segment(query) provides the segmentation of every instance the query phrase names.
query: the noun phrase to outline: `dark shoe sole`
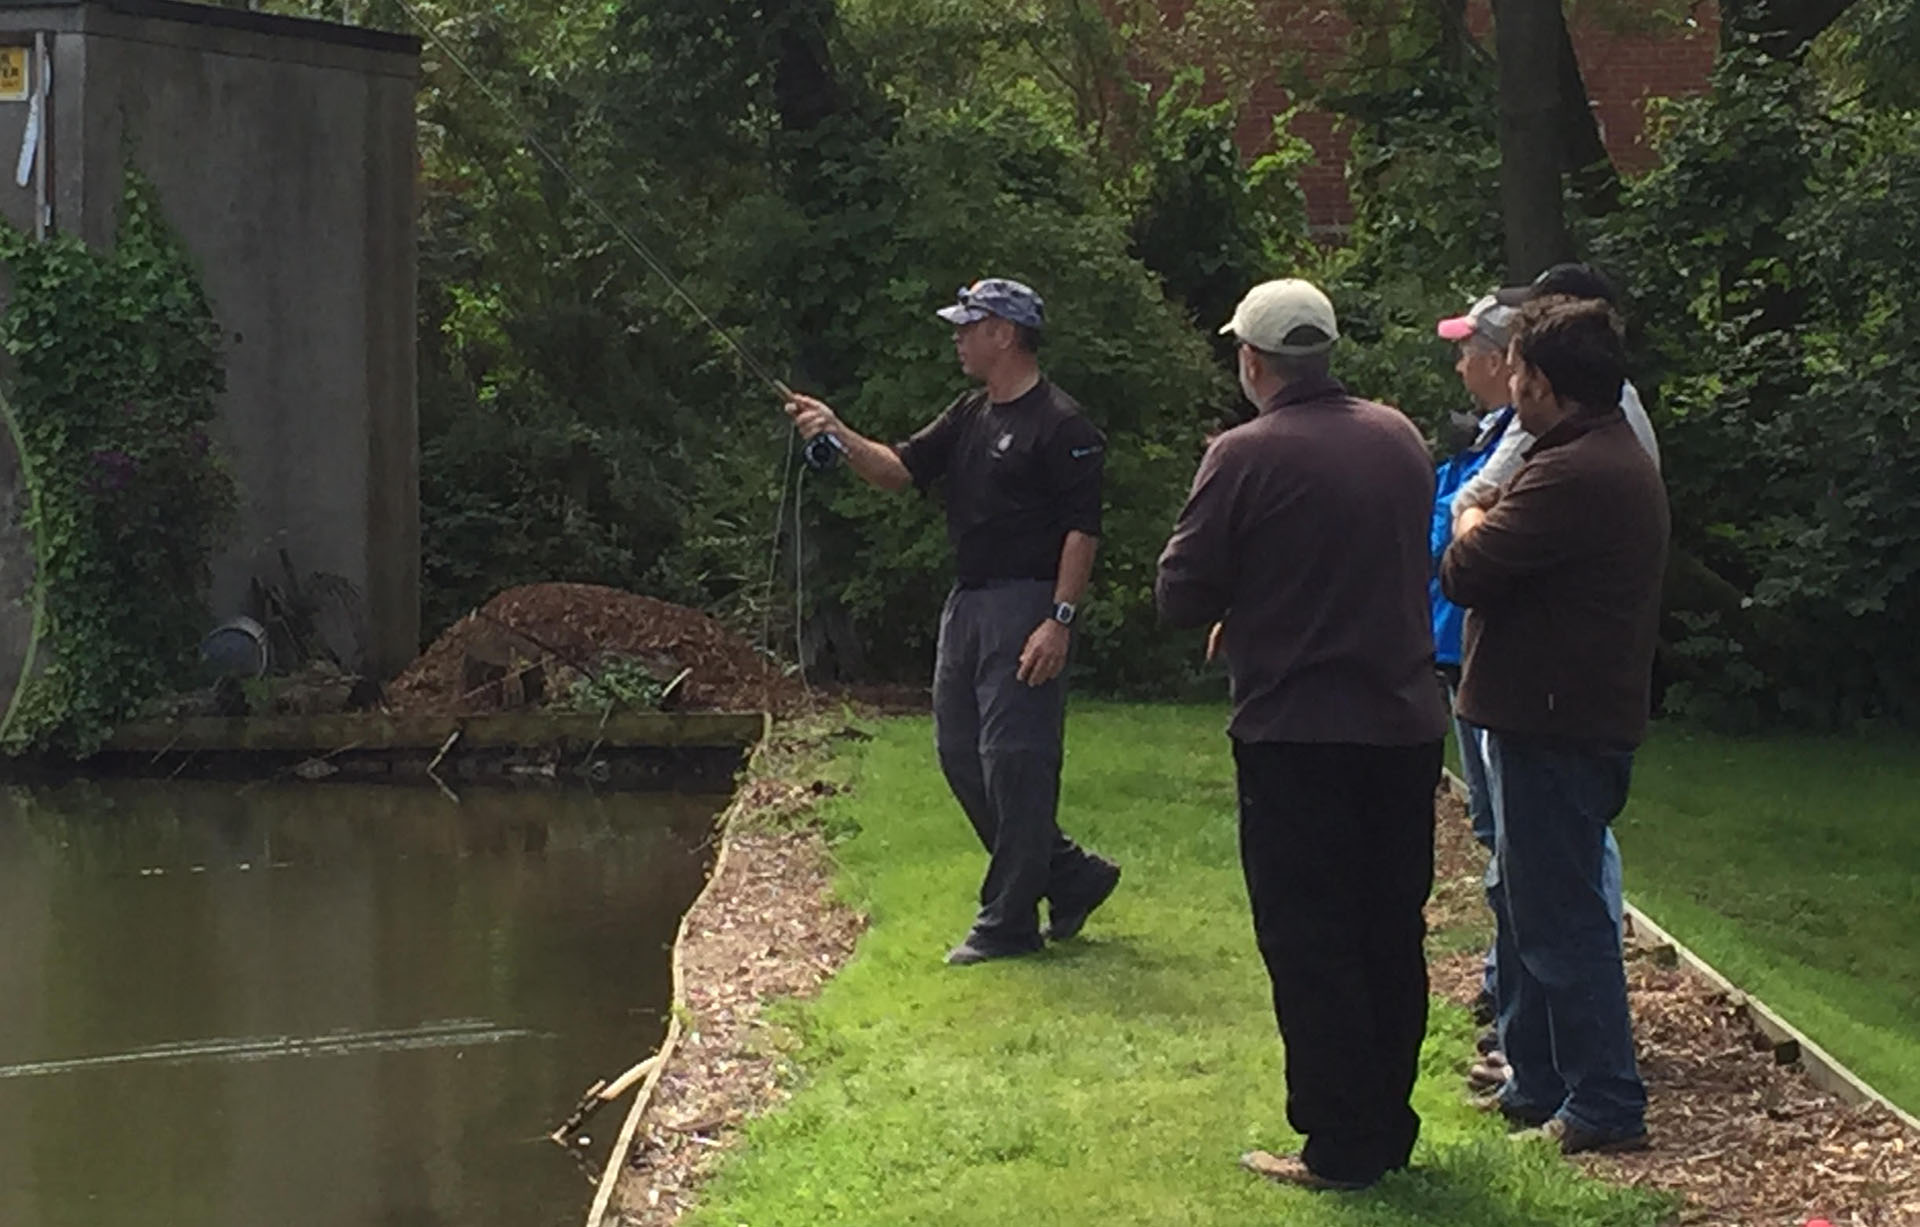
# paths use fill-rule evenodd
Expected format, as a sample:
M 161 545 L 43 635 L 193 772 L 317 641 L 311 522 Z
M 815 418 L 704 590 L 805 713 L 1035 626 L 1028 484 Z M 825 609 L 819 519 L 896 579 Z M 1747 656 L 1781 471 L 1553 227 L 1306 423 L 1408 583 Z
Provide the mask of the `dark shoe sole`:
M 1111 897 L 1121 878 L 1121 867 L 1114 863 L 1110 875 L 1105 876 L 1083 903 L 1075 905 L 1064 911 L 1056 910 L 1051 913 L 1049 925 L 1044 936 L 1049 941 L 1065 941 L 1077 936 L 1092 913 Z
M 1596 1138 L 1577 1138 L 1563 1135 L 1560 1148 L 1563 1155 L 1572 1155 L 1585 1153 L 1604 1154 L 1620 1154 L 1641 1152 L 1650 1149 L 1651 1143 L 1647 1132 L 1643 1131 L 1637 1134 L 1620 1137 Z
M 1637 1133 L 1631 1137 L 1616 1137 L 1604 1143 L 1592 1143 L 1570 1149 L 1561 1145 L 1561 1154 L 1637 1154 L 1643 1150 L 1651 1150 L 1653 1143 L 1645 1133 Z
M 1537 1131 L 1554 1118 L 1552 1113 L 1516 1108 L 1506 1104 L 1498 1092 L 1470 1097 L 1470 1104 L 1480 1111 L 1498 1114 L 1505 1119 L 1512 1131 Z
M 963 942 L 949 951 L 945 957 L 945 963 L 954 966 L 966 966 L 990 961 L 1028 956 L 1037 952 L 1039 947 L 1024 947 L 1004 949 L 986 948 Z
M 1650 1148 L 1650 1137 L 1645 1129 L 1631 1135 L 1608 1135 L 1596 1133 L 1557 1117 L 1540 1126 L 1514 1135 L 1516 1141 L 1546 1140 L 1552 1142 L 1563 1155 L 1591 1154 L 1618 1154 L 1644 1151 Z

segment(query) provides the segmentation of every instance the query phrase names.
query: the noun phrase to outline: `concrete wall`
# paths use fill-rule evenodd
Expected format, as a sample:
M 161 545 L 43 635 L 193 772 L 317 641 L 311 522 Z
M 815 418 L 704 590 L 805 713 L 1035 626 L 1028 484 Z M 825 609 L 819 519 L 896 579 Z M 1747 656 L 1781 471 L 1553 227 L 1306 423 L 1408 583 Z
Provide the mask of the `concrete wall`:
M 87 0 L 44 6 L 0 5 L 0 43 L 48 31 L 53 71 L 48 182 L 54 229 L 110 244 L 128 162 L 156 183 L 168 220 L 194 257 L 226 341 L 227 392 L 221 407 L 221 437 L 242 492 L 240 527 L 215 569 L 214 612 L 219 617 L 246 610 L 250 578 L 280 580 L 282 548 L 299 571 L 340 575 L 365 597 L 364 668 L 386 675 L 414 656 L 419 632 L 418 446 L 415 395 L 414 94 L 419 46 L 412 39 L 247 12 L 144 0 Z M 0 162 L 11 172 L 25 115 L 24 103 L 0 103 Z M 0 177 L 0 213 L 31 226 L 34 194 Z

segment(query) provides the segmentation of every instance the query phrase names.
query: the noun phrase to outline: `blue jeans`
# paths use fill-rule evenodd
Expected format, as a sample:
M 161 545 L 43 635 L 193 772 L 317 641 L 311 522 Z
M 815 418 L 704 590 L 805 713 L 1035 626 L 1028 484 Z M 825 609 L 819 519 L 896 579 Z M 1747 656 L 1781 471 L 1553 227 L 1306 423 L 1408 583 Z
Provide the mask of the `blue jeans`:
M 1490 800 L 1495 822 L 1497 879 L 1490 892 L 1496 913 L 1499 975 L 1496 990 L 1501 1047 L 1513 1072 L 1503 1098 L 1516 1111 L 1541 1116 L 1556 1115 L 1604 1135 L 1631 1135 L 1643 1130 L 1646 1093 L 1637 1070 L 1618 920 L 1607 879 L 1609 824 L 1625 805 L 1631 775 L 1632 751 L 1573 746 L 1488 730 L 1483 734 Z
M 1485 878 L 1489 907 L 1494 908 L 1492 893 L 1498 881 L 1498 861 L 1492 855 L 1495 851 L 1495 821 L 1488 783 L 1485 746 L 1486 731 L 1456 715 L 1454 722 L 1461 763 L 1461 775 L 1467 789 L 1466 806 L 1475 840 L 1488 850 L 1490 857 Z M 1624 909 L 1621 858 L 1616 840 L 1609 826 L 1605 835 L 1601 876 L 1602 886 L 1615 927 L 1624 937 L 1623 924 Z M 1488 998 L 1497 1000 L 1496 983 L 1499 945 L 1497 939 L 1488 949 L 1483 962 L 1482 991 Z M 1457 692 L 1449 686 L 1450 708 Z

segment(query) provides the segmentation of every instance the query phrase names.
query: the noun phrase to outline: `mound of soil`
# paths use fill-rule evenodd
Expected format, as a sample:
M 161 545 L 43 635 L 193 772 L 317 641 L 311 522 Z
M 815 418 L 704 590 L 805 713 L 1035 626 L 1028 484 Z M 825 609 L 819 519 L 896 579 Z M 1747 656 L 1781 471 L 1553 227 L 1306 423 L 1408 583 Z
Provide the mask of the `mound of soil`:
M 609 587 L 585 584 L 543 583 L 506 590 L 452 626 L 387 688 L 386 707 L 397 714 L 467 715 L 540 705 L 564 694 L 575 679 L 592 675 L 612 659 L 638 660 L 662 682 L 691 669 L 676 697 L 676 710 L 786 712 L 804 703 L 806 693 L 745 640 L 696 610 Z

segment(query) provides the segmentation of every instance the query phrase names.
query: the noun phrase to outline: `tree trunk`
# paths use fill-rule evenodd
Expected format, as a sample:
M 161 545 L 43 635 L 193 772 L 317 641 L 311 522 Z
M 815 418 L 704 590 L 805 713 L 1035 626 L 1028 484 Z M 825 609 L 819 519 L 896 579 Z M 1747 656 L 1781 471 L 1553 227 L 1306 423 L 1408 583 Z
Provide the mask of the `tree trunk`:
M 1501 187 L 1509 281 L 1522 284 L 1550 265 L 1572 258 L 1572 243 L 1564 220 L 1561 76 L 1560 44 L 1568 38 L 1558 0 L 1494 0 L 1500 113 Z
M 1432 0 L 1438 26 L 1437 52 L 1443 65 L 1450 73 L 1465 73 L 1477 58 L 1484 62 L 1488 57 L 1475 40 L 1467 23 L 1466 0 Z
M 1723 50 L 1749 39 L 1766 55 L 1778 59 L 1798 59 L 1805 55 L 1814 40 L 1852 7 L 1856 0 L 1724 0 L 1720 42 Z
M 1562 168 L 1570 178 L 1572 188 L 1590 212 L 1610 212 L 1619 205 L 1621 183 L 1604 142 L 1584 81 L 1570 32 L 1562 19 L 1558 67 L 1561 138 L 1563 150 Z

